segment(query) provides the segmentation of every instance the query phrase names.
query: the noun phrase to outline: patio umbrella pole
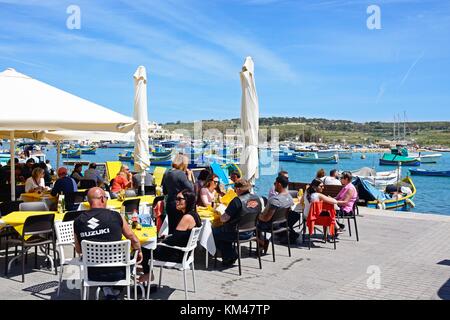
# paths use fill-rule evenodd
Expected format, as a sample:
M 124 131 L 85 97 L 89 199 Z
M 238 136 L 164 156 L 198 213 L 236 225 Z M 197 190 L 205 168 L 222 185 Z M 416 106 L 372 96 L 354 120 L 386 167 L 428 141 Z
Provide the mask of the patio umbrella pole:
M 15 135 L 14 131 L 11 131 L 10 136 L 10 173 L 11 193 L 11 201 L 16 201 L 15 196 L 16 198 L 15 191 L 15 184 L 16 186 L 15 179 Z
M 56 171 L 60 166 L 60 142 L 58 139 L 56 146 L 57 144 L 57 154 L 56 167 Z

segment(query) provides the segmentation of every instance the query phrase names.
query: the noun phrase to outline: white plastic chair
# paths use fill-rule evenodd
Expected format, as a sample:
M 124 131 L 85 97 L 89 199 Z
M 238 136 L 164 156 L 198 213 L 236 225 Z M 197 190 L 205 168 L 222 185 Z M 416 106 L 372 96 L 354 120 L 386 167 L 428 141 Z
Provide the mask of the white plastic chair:
M 39 202 L 24 202 L 19 204 L 19 211 L 49 211 L 49 209 L 46 203 L 38 201 Z
M 58 297 L 60 294 L 60 287 L 62 282 L 62 278 L 64 271 L 64 266 L 70 265 L 81 266 L 80 257 L 68 258 L 65 256 L 64 247 L 69 246 L 75 248 L 74 229 L 74 221 L 66 221 L 68 222 L 56 221 L 55 223 L 56 243 L 59 255 L 60 267 L 60 273 L 57 294 Z M 81 269 L 80 272 L 81 275 Z
M 136 263 L 137 253 L 136 251 L 133 259 L 130 258 L 130 254 L 131 244 L 130 240 L 126 240 L 110 242 L 97 242 L 84 240 L 81 242 L 82 250 L 82 282 L 83 300 L 87 300 L 89 293 L 89 287 L 110 286 L 127 286 L 127 297 L 130 298 L 130 286 L 132 279 L 134 283 L 134 289 L 135 299 L 137 298 L 136 273 Z M 102 281 L 93 281 L 88 279 L 88 267 L 125 267 L 125 279 L 117 281 L 106 282 Z
M 196 289 L 195 281 L 194 258 L 194 251 L 197 246 L 198 239 L 202 228 L 198 227 L 191 230 L 191 234 L 186 247 L 171 246 L 163 243 L 158 243 L 158 246 L 163 246 L 174 249 L 184 252 L 183 258 L 181 263 L 169 262 L 165 261 L 153 260 L 153 250 L 149 262 L 150 267 L 150 276 L 152 273 L 154 267 L 160 267 L 159 286 L 161 288 L 162 272 L 163 268 L 173 269 L 177 269 L 183 272 L 184 279 L 185 297 L 186 301 L 188 297 L 187 290 L 187 286 L 186 271 L 192 268 L 194 293 Z M 147 300 L 150 296 L 150 282 L 147 288 Z

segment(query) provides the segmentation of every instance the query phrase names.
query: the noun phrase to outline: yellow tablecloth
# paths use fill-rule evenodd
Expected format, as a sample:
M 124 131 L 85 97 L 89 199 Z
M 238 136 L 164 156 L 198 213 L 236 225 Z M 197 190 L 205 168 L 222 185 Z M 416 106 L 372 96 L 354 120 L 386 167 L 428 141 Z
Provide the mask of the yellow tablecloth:
M 155 196 L 151 195 L 145 195 L 147 196 L 131 197 L 124 199 L 126 200 L 137 199 L 141 199 L 141 203 L 144 202 L 151 204 L 153 204 L 153 203 Z M 120 209 L 122 206 L 123 201 L 119 201 L 118 199 L 111 199 L 107 201 L 107 208 L 116 209 Z M 88 202 L 83 202 L 83 206 L 87 208 L 91 207 L 90 206 Z
M 4 223 L 0 227 L 1 228 L 7 225 L 12 226 L 20 234 L 22 234 L 23 228 L 25 221 L 28 217 L 33 216 L 48 214 L 55 214 L 55 221 L 61 221 L 64 215 L 53 211 L 16 211 L 12 212 L 6 216 L 2 217 L 1 220 Z
M 141 230 L 133 229 L 133 233 L 137 236 L 141 244 L 141 245 L 153 240 L 157 237 L 157 231 L 156 227 L 142 227 L 142 229 Z M 121 237 L 124 239 L 125 239 L 125 237 Z
M 197 208 L 197 212 L 199 215 L 201 219 L 205 219 L 211 221 L 212 227 L 219 226 L 223 223 L 220 220 L 221 215 L 217 212 L 211 207 L 206 207 L 198 206 Z
M 57 198 L 52 196 L 50 193 L 23 193 L 22 192 L 21 197 L 25 202 L 30 201 L 41 201 L 45 199 L 48 199 L 56 201 Z

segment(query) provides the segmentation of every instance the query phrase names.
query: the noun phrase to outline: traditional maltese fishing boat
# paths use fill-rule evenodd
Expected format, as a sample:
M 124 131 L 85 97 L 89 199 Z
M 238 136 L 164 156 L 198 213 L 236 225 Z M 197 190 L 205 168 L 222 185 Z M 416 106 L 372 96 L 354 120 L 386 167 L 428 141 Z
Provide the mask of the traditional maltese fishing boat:
M 397 184 L 392 186 L 395 191 L 391 192 L 383 192 L 377 189 L 368 182 L 358 178 L 353 182 L 358 191 L 358 195 L 360 200 L 364 201 L 364 203 L 368 208 L 390 210 L 406 211 L 415 206 L 413 200 L 416 193 L 416 188 L 411 178 L 407 177 Z
M 73 158 L 80 159 L 81 157 L 81 150 L 79 149 L 68 149 L 63 151 L 62 150 L 61 154 L 63 158 Z

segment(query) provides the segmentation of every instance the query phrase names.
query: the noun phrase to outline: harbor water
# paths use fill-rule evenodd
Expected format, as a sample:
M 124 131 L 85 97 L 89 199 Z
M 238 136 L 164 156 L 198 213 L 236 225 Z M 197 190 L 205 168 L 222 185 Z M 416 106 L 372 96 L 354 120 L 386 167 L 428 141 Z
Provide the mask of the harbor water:
M 278 171 L 283 170 L 289 171 L 289 181 L 302 182 L 309 182 L 314 178 L 316 173 L 320 168 L 324 168 L 327 173 L 332 169 L 335 168 L 341 171 L 348 170 L 352 171 L 365 167 L 375 168 L 376 171 L 388 171 L 396 169 L 396 167 L 384 166 L 379 166 L 379 158 L 383 155 L 379 153 L 366 153 L 366 159 L 361 159 L 361 153 L 354 153 L 352 159 L 340 159 L 338 164 L 309 164 L 290 162 L 281 162 L 273 161 L 270 153 L 263 150 L 260 156 L 261 161 L 260 176 L 256 183 L 256 192 L 262 195 L 266 195 L 273 184 Z M 449 199 L 450 191 L 450 178 L 444 177 L 412 176 L 417 191 L 416 195 L 414 199 L 415 207 L 412 211 L 417 212 L 430 213 L 446 215 L 450 215 L 450 203 Z M 83 154 L 81 160 L 98 162 L 113 161 L 118 161 L 118 154 L 125 151 L 121 149 L 111 148 L 105 148 L 103 149 L 97 149 L 96 155 L 87 155 Z M 421 164 L 420 168 L 424 169 L 443 170 L 450 170 L 450 153 L 443 153 L 443 157 L 435 164 Z M 54 168 L 56 165 L 56 149 L 50 146 L 47 152 L 47 159 L 49 159 Z M 408 167 L 402 167 L 402 176 L 405 177 L 409 172 Z M 75 161 L 78 159 L 70 159 L 69 160 Z

